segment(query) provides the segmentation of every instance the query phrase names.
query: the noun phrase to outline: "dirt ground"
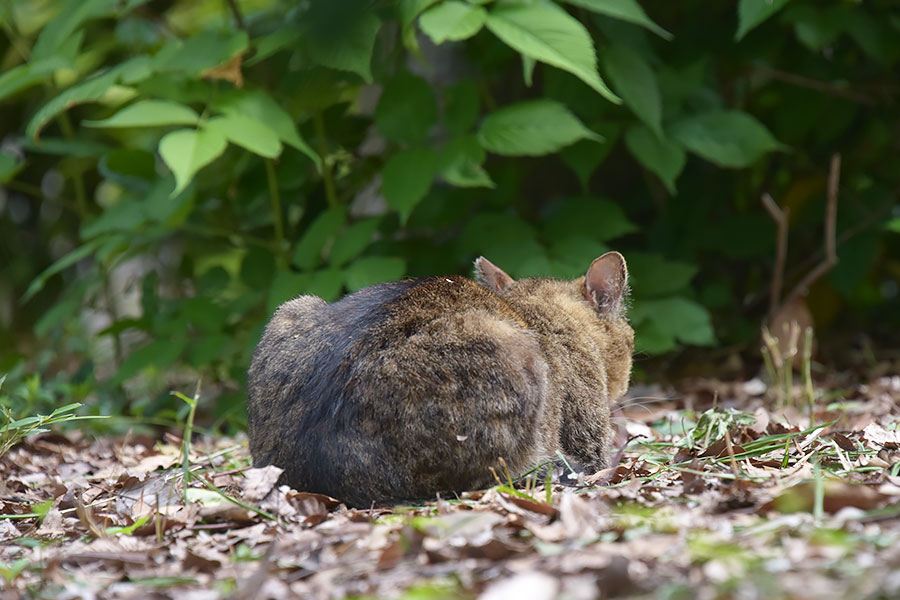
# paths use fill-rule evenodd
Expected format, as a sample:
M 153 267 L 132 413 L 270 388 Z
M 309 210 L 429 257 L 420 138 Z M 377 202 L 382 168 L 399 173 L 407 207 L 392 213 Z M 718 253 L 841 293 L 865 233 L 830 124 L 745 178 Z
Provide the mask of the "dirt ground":
M 779 407 L 760 380 L 729 383 L 697 379 L 679 390 L 636 389 L 615 418 L 619 431 L 617 466 L 597 474 L 562 475 L 548 486 L 530 477 L 513 483 L 499 465 L 497 487 L 415 506 L 349 509 L 334 499 L 277 485 L 278 468 L 250 469 L 245 439 L 194 439 L 184 464 L 185 444 L 176 434 L 93 440 L 77 432 L 33 436 L 0 458 L 0 598 L 107 598 L 252 599 L 373 597 L 518 599 L 667 598 L 900 598 L 900 377 L 889 376 L 820 393 L 812 417 L 802 400 Z

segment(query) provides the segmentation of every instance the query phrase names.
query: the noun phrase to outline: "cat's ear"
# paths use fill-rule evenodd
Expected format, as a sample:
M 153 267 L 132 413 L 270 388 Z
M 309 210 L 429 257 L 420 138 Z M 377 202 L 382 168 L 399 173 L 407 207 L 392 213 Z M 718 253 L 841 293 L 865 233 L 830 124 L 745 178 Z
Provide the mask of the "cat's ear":
M 475 260 L 475 271 L 476 279 L 495 292 L 501 292 L 515 282 L 508 274 L 484 257 L 480 257 Z
M 625 259 L 620 253 L 612 251 L 606 253 L 593 261 L 589 267 L 585 277 L 583 293 L 586 299 L 599 311 L 603 313 L 620 313 L 622 308 L 622 299 L 627 289 L 627 269 Z

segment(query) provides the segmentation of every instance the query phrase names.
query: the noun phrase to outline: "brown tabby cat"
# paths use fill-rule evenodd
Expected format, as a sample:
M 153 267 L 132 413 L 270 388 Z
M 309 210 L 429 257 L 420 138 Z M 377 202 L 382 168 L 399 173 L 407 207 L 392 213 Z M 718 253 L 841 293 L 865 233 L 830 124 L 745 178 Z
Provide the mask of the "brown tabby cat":
M 632 364 L 633 332 L 623 314 L 623 298 L 627 289 L 627 268 L 621 253 L 610 252 L 594 260 L 584 276 L 570 282 L 539 278 L 516 281 L 482 256 L 475 263 L 479 283 L 456 275 L 380 284 L 363 289 L 330 304 L 315 296 L 301 296 L 282 305 L 270 321 L 256 350 L 249 372 L 249 439 L 255 466 L 274 464 L 284 469 L 281 481 L 301 490 L 325 493 L 355 506 L 432 497 L 435 493 L 482 488 L 494 481 L 489 469 L 502 456 L 513 473 L 521 473 L 561 452 L 590 473 L 608 466 L 611 435 L 608 404 L 626 391 Z

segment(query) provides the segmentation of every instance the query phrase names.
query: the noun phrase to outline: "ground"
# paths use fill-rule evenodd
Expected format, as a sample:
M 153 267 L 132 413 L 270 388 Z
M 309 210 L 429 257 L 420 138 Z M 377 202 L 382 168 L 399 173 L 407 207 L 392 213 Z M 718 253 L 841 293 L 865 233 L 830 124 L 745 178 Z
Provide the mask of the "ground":
M 349 509 L 332 498 L 276 486 L 277 468 L 250 469 L 245 439 L 194 439 L 188 448 L 177 435 L 92 439 L 78 433 L 33 435 L 0 457 L 0 598 L 289 598 L 398 597 L 412 599 L 465 598 L 542 600 L 556 598 L 895 598 L 900 596 L 900 410 L 900 376 L 831 390 L 816 401 L 812 420 L 802 400 L 765 398 L 766 387 L 759 379 L 733 384 L 699 380 L 677 391 L 650 389 L 647 398 L 629 400 L 616 417 L 620 432 L 618 466 L 586 477 L 561 476 L 556 483 L 527 479 L 511 483 L 500 466 L 496 488 L 409 507 Z

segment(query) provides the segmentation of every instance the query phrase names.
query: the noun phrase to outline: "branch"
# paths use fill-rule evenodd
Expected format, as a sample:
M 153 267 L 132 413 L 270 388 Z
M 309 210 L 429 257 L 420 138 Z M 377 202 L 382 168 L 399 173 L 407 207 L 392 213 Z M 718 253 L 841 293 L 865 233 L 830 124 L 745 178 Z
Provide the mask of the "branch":
M 874 106 L 877 102 L 868 96 L 835 85 L 831 83 L 760 65 L 754 65 L 752 68 L 774 79 L 799 87 L 801 87 L 837 97 L 868 106 Z
M 246 29 L 242 14 L 236 0 L 227 0 L 227 2 L 235 19 L 238 28 L 242 30 L 246 30 Z
M 786 298 L 782 304 L 786 304 L 807 292 L 810 285 L 827 273 L 837 262 L 836 249 L 836 214 L 841 165 L 841 154 L 834 154 L 831 159 L 828 178 L 827 201 L 825 219 L 824 236 L 825 258 L 798 283 Z
M 776 310 L 779 306 L 779 300 L 782 289 L 786 258 L 788 239 L 788 212 L 781 210 L 770 194 L 764 193 L 761 198 L 764 207 L 776 223 L 777 229 L 776 255 L 770 291 L 769 308 L 769 316 L 774 315 Z

